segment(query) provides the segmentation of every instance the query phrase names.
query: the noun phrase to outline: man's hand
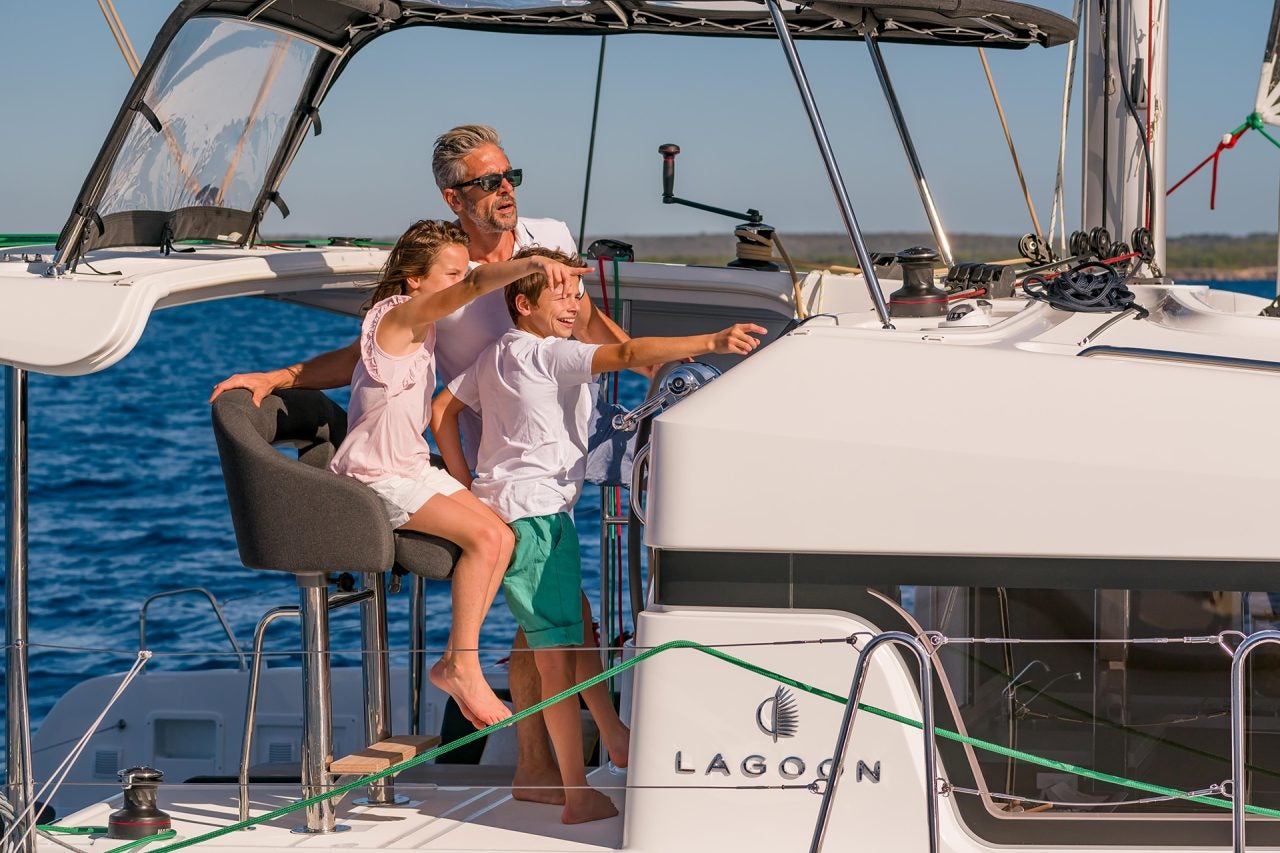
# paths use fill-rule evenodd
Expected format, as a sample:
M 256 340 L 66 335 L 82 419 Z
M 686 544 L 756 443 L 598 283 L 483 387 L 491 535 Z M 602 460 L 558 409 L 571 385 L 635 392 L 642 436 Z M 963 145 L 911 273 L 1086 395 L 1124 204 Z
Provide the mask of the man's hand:
M 282 371 L 235 374 L 215 385 L 207 403 L 212 403 L 216 398 L 226 391 L 239 388 L 248 389 L 252 394 L 252 399 L 255 406 L 260 406 L 265 397 L 285 384 L 281 375 Z
M 746 323 L 733 325 L 714 336 L 714 353 L 724 355 L 747 355 L 759 346 L 760 341 L 751 334 L 767 334 L 767 329 L 755 324 Z

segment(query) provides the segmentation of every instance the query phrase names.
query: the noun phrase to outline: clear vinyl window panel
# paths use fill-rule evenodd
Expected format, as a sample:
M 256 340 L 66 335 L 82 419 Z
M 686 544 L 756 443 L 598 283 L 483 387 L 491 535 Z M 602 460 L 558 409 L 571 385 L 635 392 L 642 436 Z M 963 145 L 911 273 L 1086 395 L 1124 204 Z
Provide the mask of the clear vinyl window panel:
M 211 17 L 191 19 L 179 32 L 161 60 L 142 99 L 162 124 L 159 133 L 141 113 L 135 113 L 126 139 L 114 163 L 99 210 L 101 214 L 140 210 L 170 211 L 190 206 L 211 206 L 248 210 L 256 199 L 294 109 L 318 48 L 303 38 L 263 26 Z

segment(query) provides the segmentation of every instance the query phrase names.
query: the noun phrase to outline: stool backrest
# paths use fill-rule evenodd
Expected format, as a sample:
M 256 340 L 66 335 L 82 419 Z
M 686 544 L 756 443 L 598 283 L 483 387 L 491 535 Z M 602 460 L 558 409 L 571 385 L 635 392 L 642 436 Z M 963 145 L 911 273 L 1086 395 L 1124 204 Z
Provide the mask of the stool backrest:
M 384 507 L 374 492 L 359 482 L 326 469 L 347 430 L 344 410 L 321 392 L 289 389 L 269 395 L 258 408 L 247 390 L 239 389 L 221 394 L 212 405 L 212 421 L 241 559 L 246 567 L 309 574 L 346 571 L 355 573 L 389 571 L 395 558 L 392 531 Z M 296 461 L 274 447 L 287 444 L 299 449 Z

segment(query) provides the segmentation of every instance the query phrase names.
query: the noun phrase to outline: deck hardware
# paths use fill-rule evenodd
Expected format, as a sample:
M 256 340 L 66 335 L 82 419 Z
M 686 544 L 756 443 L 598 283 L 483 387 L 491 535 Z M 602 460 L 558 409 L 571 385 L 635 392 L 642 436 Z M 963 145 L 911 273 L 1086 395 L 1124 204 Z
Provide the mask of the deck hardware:
M 170 815 L 157 808 L 157 790 L 163 778 L 162 771 L 142 766 L 119 771 L 118 775 L 122 784 L 124 802 L 121 808 L 111 813 L 108 819 L 107 838 L 135 840 L 171 830 L 172 822 Z
M 15 853 L 34 853 L 36 838 L 34 831 L 32 762 L 29 697 L 28 692 L 28 478 L 28 376 L 26 370 L 10 366 L 6 372 L 6 563 L 6 647 L 5 656 L 6 686 L 6 795 L 17 817 L 10 833 L 19 841 L 14 845 Z
M 721 371 L 710 365 L 699 362 L 678 365 L 666 375 L 658 386 L 658 392 L 648 398 L 635 408 L 627 412 L 614 416 L 612 425 L 615 429 L 628 432 L 635 431 L 643 420 L 686 396 L 721 375 Z
M 921 638 L 903 632 L 891 631 L 878 634 L 869 642 L 858 658 L 843 718 L 840 726 L 828 776 L 829 782 L 824 793 L 810 848 L 810 853 L 820 853 L 824 843 L 836 790 L 843 768 L 849 738 L 869 669 L 868 663 L 876 650 L 888 644 L 897 644 L 907 647 L 916 657 L 919 669 L 922 735 L 924 739 L 924 774 L 927 779 L 937 780 L 932 697 L 932 666 L 929 652 Z M 938 853 L 938 788 L 932 785 L 926 797 L 926 807 L 929 830 L 929 853 Z M 1280 632 L 1275 632 L 1279 640 Z

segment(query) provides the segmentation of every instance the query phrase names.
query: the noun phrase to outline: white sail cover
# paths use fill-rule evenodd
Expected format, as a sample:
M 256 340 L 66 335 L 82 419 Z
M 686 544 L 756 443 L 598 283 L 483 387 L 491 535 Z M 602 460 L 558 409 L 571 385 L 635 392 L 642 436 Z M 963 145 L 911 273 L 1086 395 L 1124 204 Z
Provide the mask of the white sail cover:
M 1277 49 L 1277 42 L 1280 37 L 1280 0 L 1276 1 L 1263 60 L 1259 86 L 1255 102 L 1254 110 L 1266 124 L 1280 125 L 1280 70 L 1277 66 L 1277 58 L 1280 53 Z

